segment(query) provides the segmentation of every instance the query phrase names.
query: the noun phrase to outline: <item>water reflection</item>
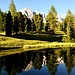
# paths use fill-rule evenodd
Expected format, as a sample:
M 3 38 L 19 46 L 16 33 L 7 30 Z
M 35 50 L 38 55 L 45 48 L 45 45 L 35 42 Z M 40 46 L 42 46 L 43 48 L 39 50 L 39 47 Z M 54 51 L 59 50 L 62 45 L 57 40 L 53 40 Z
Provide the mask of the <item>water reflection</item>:
M 0 75 L 75 75 L 75 49 L 73 48 L 68 48 L 64 49 L 56 49 L 37 51 L 29 51 L 25 52 L 12 55 L 1 57 L 0 58 Z

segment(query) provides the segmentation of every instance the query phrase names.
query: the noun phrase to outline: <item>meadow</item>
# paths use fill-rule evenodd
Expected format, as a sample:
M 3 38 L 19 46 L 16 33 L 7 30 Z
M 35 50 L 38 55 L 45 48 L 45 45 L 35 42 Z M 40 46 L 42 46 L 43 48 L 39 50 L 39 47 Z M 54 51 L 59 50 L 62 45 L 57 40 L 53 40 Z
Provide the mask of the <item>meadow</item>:
M 34 49 L 32 48 L 36 49 L 37 47 L 37 49 L 41 48 L 39 49 L 44 48 L 55 48 L 59 47 L 57 48 L 64 47 L 73 47 L 71 46 L 75 47 L 74 42 L 69 41 L 67 35 L 61 31 L 56 31 L 54 35 L 47 34 L 43 33 L 33 33 L 31 32 L 24 34 L 13 35 L 9 37 L 1 34 L 0 37 L 0 50 L 7 49 L 23 48 L 26 49 Z

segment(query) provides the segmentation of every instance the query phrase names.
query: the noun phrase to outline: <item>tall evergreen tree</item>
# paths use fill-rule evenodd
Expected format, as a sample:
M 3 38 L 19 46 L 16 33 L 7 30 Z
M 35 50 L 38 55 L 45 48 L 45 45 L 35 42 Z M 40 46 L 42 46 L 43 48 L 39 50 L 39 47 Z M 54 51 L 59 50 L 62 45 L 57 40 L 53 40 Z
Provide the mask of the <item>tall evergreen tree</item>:
M 75 16 L 74 17 L 73 23 L 74 23 L 73 25 L 72 23 L 71 30 L 71 37 L 75 39 Z
M 16 15 L 18 19 L 19 32 L 20 33 L 24 33 L 25 28 L 24 19 L 24 14 L 23 16 L 21 12 L 17 12 Z
M 35 14 L 33 17 L 34 23 L 36 27 L 36 31 L 41 31 L 43 28 L 43 18 L 41 14 Z
M 25 32 L 27 32 L 28 20 L 27 16 L 25 14 L 23 15 L 24 17 L 24 28 Z
M 33 18 L 31 22 L 32 22 L 32 31 L 36 31 L 36 27 L 34 23 L 34 22 Z
M 0 31 L 5 31 L 5 27 L 6 19 L 6 13 L 2 12 L 0 8 Z
M 38 28 L 40 28 L 37 30 L 41 31 L 43 28 L 43 18 L 41 14 L 38 14 L 38 20 L 39 24 L 38 22 L 39 26 Z
M 5 30 L 6 19 L 7 13 L 3 12 L 2 15 L 2 31 L 6 31 Z
M 37 30 L 37 29 L 38 25 L 37 27 L 38 21 L 38 15 L 36 14 L 33 15 L 33 20 L 35 28 L 36 32 Z
M 55 29 L 55 28 L 57 25 L 56 20 L 57 22 L 57 13 L 55 7 L 52 5 L 50 10 L 46 18 L 47 23 L 49 28 L 51 29 Z
M 12 17 L 14 17 L 16 13 L 16 7 L 13 0 L 11 0 L 11 2 L 9 6 L 9 10 L 11 13 Z
M 27 31 L 31 31 L 32 27 L 31 29 L 31 21 L 28 17 L 27 24 Z
M 0 9 L 0 32 L 2 28 L 2 11 Z
M 67 27 L 66 25 L 66 32 L 69 37 L 71 34 L 71 27 L 73 26 L 74 22 L 74 17 L 70 10 L 70 8 L 67 12 L 67 15 L 65 19 Z
M 15 19 L 14 18 L 16 14 L 16 7 L 14 3 L 14 0 L 11 0 L 9 7 L 9 10 L 12 16 L 13 21 L 12 28 L 13 30 L 14 28 L 15 27 L 14 24 L 15 24 L 14 21 Z M 14 32 L 15 31 L 13 31 L 13 32 Z
M 67 12 L 66 18 L 64 20 L 64 30 L 63 28 L 64 32 L 68 35 L 68 39 L 70 43 L 72 37 L 73 39 L 74 37 L 75 33 L 74 35 L 75 28 L 74 21 L 75 18 L 74 15 L 71 13 L 70 8 Z
M 10 11 L 9 11 L 6 17 L 6 35 L 9 36 L 12 34 L 12 17 Z
M 14 21 L 13 32 L 14 34 L 18 34 L 19 32 L 19 28 L 18 21 L 18 17 L 16 16 L 14 17 Z

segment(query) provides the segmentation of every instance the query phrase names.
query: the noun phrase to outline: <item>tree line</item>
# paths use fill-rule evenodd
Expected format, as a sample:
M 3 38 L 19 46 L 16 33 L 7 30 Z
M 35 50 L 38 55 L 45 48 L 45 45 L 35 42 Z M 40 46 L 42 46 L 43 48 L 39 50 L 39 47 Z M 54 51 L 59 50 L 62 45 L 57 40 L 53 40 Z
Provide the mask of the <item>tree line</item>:
M 31 31 L 41 31 L 43 28 L 43 18 L 41 14 L 39 13 L 40 14 L 35 14 L 32 19 L 32 21 L 29 17 L 28 19 L 27 17 L 24 13 L 24 16 L 21 12 L 17 12 L 16 9 L 16 7 L 13 0 L 11 0 L 11 2 L 9 6 L 9 11 L 7 13 L 3 12 L 0 10 L 0 31 L 5 31 L 6 32 L 6 36 L 7 34 L 8 36 L 14 34 L 19 34 Z
M 58 29 L 58 30 L 63 31 L 68 37 L 69 35 L 69 39 L 73 39 L 71 38 L 75 39 L 75 15 L 70 11 L 72 10 L 68 9 L 67 13 L 63 21 L 62 19 L 62 22 L 59 22 L 58 19 L 57 14 L 58 14 L 54 6 L 51 6 L 51 8 L 46 18 L 46 31 L 48 31 L 50 29 L 54 30 L 54 31 Z
M 58 14 L 54 6 L 52 5 L 46 17 L 46 23 L 43 22 L 43 18 L 42 14 L 38 13 L 40 14 L 34 14 L 32 19 L 28 18 L 24 13 L 24 16 L 21 12 L 17 12 L 16 9 L 16 7 L 13 0 L 11 0 L 11 2 L 9 6 L 9 11 L 7 12 L 2 12 L 0 9 L 0 31 L 5 31 L 6 33 L 6 35 L 12 35 L 12 33 L 15 34 L 19 34 L 31 31 L 35 31 L 40 32 L 43 30 L 47 32 L 46 33 L 50 31 L 50 33 L 53 32 L 52 35 L 54 32 L 54 31 L 58 29 L 58 30 L 62 31 L 71 38 L 74 38 L 75 40 L 75 17 L 73 13 L 72 13 L 70 9 L 68 9 L 66 16 L 62 22 L 59 22 L 58 19 L 57 14 L 58 16 Z

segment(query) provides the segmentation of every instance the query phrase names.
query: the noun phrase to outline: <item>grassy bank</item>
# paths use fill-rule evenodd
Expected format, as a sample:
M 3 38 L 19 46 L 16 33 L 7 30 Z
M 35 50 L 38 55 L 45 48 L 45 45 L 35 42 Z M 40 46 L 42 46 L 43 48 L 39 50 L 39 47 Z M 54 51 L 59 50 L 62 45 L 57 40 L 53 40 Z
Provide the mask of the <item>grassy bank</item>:
M 20 47 L 20 48 L 24 46 L 25 45 L 30 45 L 43 44 L 49 43 L 55 41 L 62 42 L 62 37 L 59 35 L 58 34 L 56 35 L 43 34 L 37 33 L 39 34 L 35 33 L 33 34 L 29 33 L 25 34 L 16 35 L 9 37 L 1 35 L 4 33 L 1 33 L 0 38 L 0 48 L 4 48 L 2 47 L 7 48 L 14 48 L 12 47 L 16 48 L 14 47 Z
M 23 39 L 19 38 L 15 37 L 17 38 L 12 37 L 2 36 L 0 36 L 0 48 L 14 48 L 12 47 L 16 48 L 14 47 L 20 47 L 20 48 L 24 46 L 25 45 L 30 45 L 43 44 L 50 43 L 46 41 L 35 40 Z M 22 36 L 21 35 L 21 37 L 22 37 Z
M 51 43 L 41 44 L 37 45 L 39 44 L 35 45 L 24 45 L 23 47 L 27 52 L 28 48 L 30 50 L 35 50 L 36 48 L 36 50 L 39 49 L 54 48 L 63 48 L 67 47 L 65 48 L 71 47 L 75 47 L 75 43 L 53 43 L 55 42 Z
M 32 34 L 29 33 L 25 34 L 16 35 L 9 37 L 1 35 L 0 36 L 0 50 L 7 49 L 23 48 L 27 50 L 30 49 L 37 49 L 50 48 L 54 48 L 67 47 L 75 47 L 75 44 L 73 44 L 69 42 L 67 42 L 67 43 L 62 41 L 63 37 L 65 37 L 65 34 L 62 32 L 58 31 L 54 34 L 56 35 L 42 34 L 39 33 L 38 35 L 38 33 Z

